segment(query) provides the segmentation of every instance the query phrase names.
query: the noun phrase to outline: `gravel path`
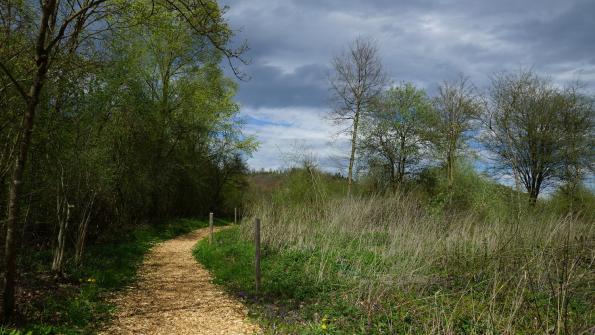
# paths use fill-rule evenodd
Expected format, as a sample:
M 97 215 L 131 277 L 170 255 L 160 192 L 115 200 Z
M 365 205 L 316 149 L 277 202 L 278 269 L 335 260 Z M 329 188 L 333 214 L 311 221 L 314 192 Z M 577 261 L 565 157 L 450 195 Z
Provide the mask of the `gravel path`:
M 196 242 L 208 234 L 208 227 L 156 245 L 149 253 L 139 270 L 139 280 L 135 286 L 116 295 L 111 301 L 118 306 L 113 322 L 99 334 L 220 334 L 253 334 L 259 332 L 259 328 L 248 321 L 246 308 L 239 302 L 211 283 L 211 277 L 208 271 L 193 258 L 192 249 Z

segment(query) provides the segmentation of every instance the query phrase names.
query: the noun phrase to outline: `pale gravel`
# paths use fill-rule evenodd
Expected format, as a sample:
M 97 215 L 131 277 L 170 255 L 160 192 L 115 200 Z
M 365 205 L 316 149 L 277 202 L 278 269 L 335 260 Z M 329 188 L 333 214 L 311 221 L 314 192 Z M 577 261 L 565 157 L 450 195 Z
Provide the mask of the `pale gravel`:
M 159 244 L 149 252 L 139 270 L 137 284 L 108 299 L 118 307 L 114 319 L 98 334 L 133 334 L 137 335 L 150 334 L 258 334 L 261 330 L 247 319 L 247 310 L 241 302 L 231 297 L 211 282 L 212 278 L 208 271 L 193 258 L 192 249 L 197 241 L 207 236 L 209 228 L 204 228 Z

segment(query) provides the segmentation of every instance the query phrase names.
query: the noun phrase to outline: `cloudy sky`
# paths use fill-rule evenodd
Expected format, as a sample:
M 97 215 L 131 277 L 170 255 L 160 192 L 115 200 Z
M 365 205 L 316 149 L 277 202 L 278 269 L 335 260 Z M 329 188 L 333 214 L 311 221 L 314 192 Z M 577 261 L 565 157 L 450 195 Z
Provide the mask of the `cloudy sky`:
M 335 136 L 338 129 L 325 119 L 329 107 L 327 75 L 331 58 L 358 36 L 370 37 L 376 40 L 386 70 L 395 83 L 408 81 L 433 92 L 440 81 L 456 78 L 462 74 L 467 76 L 481 89 L 486 87 L 491 74 L 497 71 L 513 71 L 523 68 L 531 68 L 561 84 L 575 80 L 583 80 L 589 93 L 595 92 L 595 0 L 422 0 L 414 1 L 394 0 L 359 1 L 353 0 L 224 0 L 230 7 L 226 17 L 238 33 L 238 39 L 246 39 L 251 49 L 247 55 L 252 64 L 241 68 L 252 79 L 241 83 L 237 98 L 241 105 L 241 114 L 248 121 L 244 132 L 257 136 L 261 148 L 248 160 L 251 168 L 279 168 L 291 163 L 291 154 L 296 148 L 313 152 L 324 169 L 338 170 L 347 144 L 344 138 Z

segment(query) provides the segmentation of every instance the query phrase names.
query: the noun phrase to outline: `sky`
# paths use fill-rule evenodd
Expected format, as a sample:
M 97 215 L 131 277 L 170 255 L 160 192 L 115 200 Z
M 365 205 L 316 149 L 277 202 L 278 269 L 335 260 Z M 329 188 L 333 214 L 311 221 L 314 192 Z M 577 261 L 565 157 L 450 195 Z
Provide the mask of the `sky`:
M 247 161 L 252 169 L 279 169 L 293 164 L 296 152 L 309 152 L 318 160 L 320 168 L 330 171 L 343 171 L 349 146 L 346 137 L 336 134 L 342 129 L 326 118 L 330 111 L 328 76 L 331 58 L 342 51 L 357 37 L 373 38 L 376 42 L 386 71 L 394 83 L 411 82 L 433 94 L 440 82 L 465 75 L 481 90 L 486 90 L 492 74 L 503 71 L 516 71 L 529 68 L 561 85 L 576 80 L 583 81 L 587 94 L 595 94 L 595 0 L 419 0 L 415 1 L 389 0 L 366 1 L 344 0 L 226 0 L 221 3 L 230 7 L 225 16 L 236 33 L 236 41 L 247 40 L 250 49 L 245 55 L 251 63 L 240 68 L 250 79 L 239 83 L 237 99 L 241 106 L 240 116 L 246 121 L 244 133 L 256 136 L 261 146 Z

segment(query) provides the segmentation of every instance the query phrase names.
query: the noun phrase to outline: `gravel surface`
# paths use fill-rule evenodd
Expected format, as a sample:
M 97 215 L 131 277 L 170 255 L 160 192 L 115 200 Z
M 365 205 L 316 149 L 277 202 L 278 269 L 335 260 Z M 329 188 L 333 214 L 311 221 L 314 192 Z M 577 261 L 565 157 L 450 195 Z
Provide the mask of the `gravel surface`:
M 231 297 L 220 288 L 211 283 L 212 279 L 208 271 L 193 258 L 192 249 L 196 242 L 208 234 L 208 228 L 204 228 L 157 245 L 150 251 L 139 270 L 139 280 L 134 286 L 114 296 L 111 300 L 117 307 L 113 322 L 98 333 L 103 334 L 252 334 L 261 332 L 258 327 L 247 320 L 247 312 L 242 303 Z

